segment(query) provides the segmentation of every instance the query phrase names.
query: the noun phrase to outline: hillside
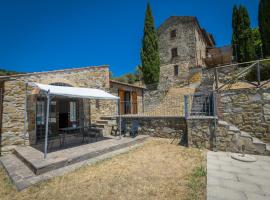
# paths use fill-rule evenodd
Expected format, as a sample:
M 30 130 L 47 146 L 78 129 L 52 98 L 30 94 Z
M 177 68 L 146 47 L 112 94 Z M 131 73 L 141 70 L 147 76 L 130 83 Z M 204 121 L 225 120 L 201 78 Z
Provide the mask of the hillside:
M 19 74 L 19 72 L 13 71 L 2 69 L 0 69 L 0 76 L 11 75 L 15 74 Z

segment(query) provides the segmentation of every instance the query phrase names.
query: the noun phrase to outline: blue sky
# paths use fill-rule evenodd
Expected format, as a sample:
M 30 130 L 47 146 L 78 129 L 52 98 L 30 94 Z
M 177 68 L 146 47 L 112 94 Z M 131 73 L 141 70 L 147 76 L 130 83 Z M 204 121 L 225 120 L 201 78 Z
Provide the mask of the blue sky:
M 43 71 L 75 67 L 103 65 L 104 64 L 110 65 L 110 68 L 115 76 L 134 71 L 135 67 L 140 63 L 140 52 L 143 29 L 144 17 L 147 0 L 0 0 L 0 68 L 24 72 Z M 234 4 L 242 4 L 247 7 L 251 20 L 252 27 L 257 26 L 258 0 L 150 0 L 156 27 L 157 27 L 167 18 L 172 15 L 185 16 L 196 16 L 201 26 L 214 35 L 216 42 L 218 46 L 229 44 L 231 39 L 231 18 L 232 8 Z

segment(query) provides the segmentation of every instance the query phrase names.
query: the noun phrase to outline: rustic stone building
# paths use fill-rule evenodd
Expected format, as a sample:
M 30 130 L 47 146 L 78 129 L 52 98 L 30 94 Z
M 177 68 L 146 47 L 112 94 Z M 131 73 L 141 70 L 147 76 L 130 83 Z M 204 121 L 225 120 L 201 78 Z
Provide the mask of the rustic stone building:
M 208 47 L 213 47 L 215 43 L 213 36 L 200 27 L 199 23 L 196 17 L 186 16 L 171 16 L 158 28 L 159 46 L 160 58 L 161 62 L 160 71 L 160 83 L 176 83 L 184 81 L 189 77 L 191 71 L 197 68 L 203 67 L 205 66 L 204 59 L 206 56 L 206 51 Z
M 45 133 L 46 99 L 40 95 L 38 91 L 30 86 L 26 89 L 26 82 L 34 82 L 62 86 L 94 88 L 110 92 L 118 96 L 119 91 L 132 91 L 133 109 L 140 111 L 141 109 L 135 100 L 142 98 L 142 88 L 138 87 L 133 88 L 133 85 L 127 85 L 114 82 L 109 80 L 109 70 L 108 66 L 99 66 L 97 67 L 88 67 L 60 70 L 22 74 L 0 77 L 1 95 L 0 110 L 1 128 L 0 141 L 1 152 L 5 153 L 10 151 L 19 145 L 32 145 L 43 139 Z M 74 126 L 78 126 L 96 123 L 99 121 L 101 116 L 109 116 L 117 114 L 117 103 L 110 100 L 91 100 L 71 98 L 62 98 L 61 96 L 52 98 L 50 106 L 50 111 L 49 126 L 52 133 L 57 133 L 60 128 Z M 25 136 L 24 125 L 24 111 L 27 106 L 27 116 L 28 120 L 27 127 L 27 133 Z M 27 99 L 26 97 L 27 90 Z

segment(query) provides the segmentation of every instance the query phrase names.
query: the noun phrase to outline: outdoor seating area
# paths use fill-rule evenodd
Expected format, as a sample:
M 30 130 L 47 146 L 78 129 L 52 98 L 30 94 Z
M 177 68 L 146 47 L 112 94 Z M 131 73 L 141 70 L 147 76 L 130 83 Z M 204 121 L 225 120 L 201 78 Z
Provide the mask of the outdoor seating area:
M 55 150 L 88 143 L 96 142 L 103 139 L 103 130 L 95 126 L 95 124 L 91 123 L 91 115 L 89 109 L 91 100 L 111 100 L 113 104 L 119 101 L 118 97 L 99 89 L 76 87 L 61 83 L 55 83 L 48 85 L 30 82 L 30 83 L 26 82 L 26 92 L 25 96 L 27 104 L 25 109 L 24 126 L 25 137 L 29 133 L 30 137 L 33 137 L 35 141 L 33 146 L 43 152 L 45 158 L 47 157 L 47 153 Z M 37 112 L 31 115 L 32 104 L 30 105 L 33 96 L 36 96 L 36 108 Z M 29 125 L 36 128 L 29 131 Z M 28 90 L 31 90 L 30 96 Z M 31 121 L 34 117 L 35 121 Z
M 48 152 L 52 152 L 63 149 L 73 147 L 90 143 L 96 142 L 107 139 L 109 138 L 103 136 L 102 129 L 98 128 L 95 127 L 95 124 L 91 124 L 93 125 L 82 127 L 71 127 L 63 128 L 59 129 L 59 133 L 56 134 L 50 133 L 48 137 Z M 44 139 L 39 141 L 35 144 L 31 146 L 36 149 L 37 149 L 42 152 L 44 151 Z
M 133 138 L 135 138 L 138 134 L 139 125 L 139 121 L 135 119 L 133 120 L 132 120 L 131 124 L 128 124 L 125 120 L 121 120 L 121 131 L 119 130 L 118 126 L 114 129 L 112 131 L 112 135 L 117 136 L 121 132 L 121 135 L 125 137 L 129 136 Z

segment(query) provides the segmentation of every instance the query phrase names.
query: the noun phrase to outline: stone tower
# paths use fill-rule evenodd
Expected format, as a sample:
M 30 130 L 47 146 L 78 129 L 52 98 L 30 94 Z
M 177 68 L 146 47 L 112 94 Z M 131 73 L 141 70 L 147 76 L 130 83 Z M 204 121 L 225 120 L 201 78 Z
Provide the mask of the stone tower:
M 161 63 L 160 70 L 160 82 L 161 84 L 165 82 L 170 85 L 178 83 L 185 82 L 193 71 L 199 70 L 205 66 L 204 59 L 206 56 L 206 51 L 207 47 L 213 47 L 215 44 L 214 40 L 211 34 L 208 34 L 205 30 L 201 28 L 196 17 L 188 16 L 170 16 L 158 29 L 159 45 L 160 59 Z

